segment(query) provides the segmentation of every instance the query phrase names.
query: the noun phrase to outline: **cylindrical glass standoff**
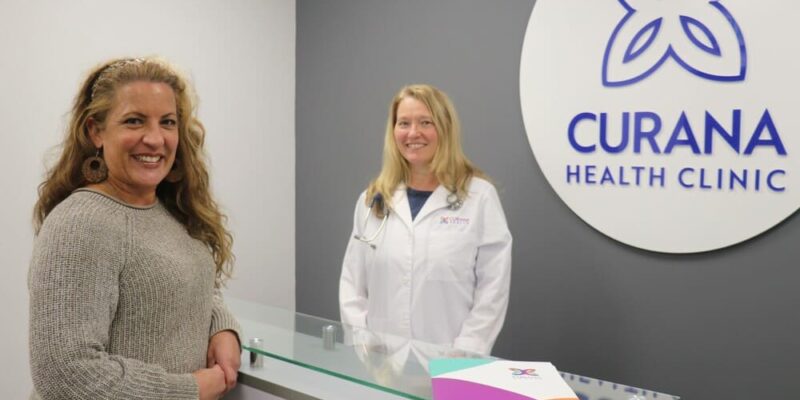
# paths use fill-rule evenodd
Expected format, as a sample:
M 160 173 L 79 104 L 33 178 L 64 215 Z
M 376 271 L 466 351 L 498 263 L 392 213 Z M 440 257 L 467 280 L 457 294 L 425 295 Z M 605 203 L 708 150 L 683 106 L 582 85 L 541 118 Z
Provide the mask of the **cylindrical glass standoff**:
M 326 350 L 334 350 L 335 346 L 336 330 L 335 325 L 326 325 L 322 328 L 322 332 L 323 348 Z
M 252 350 L 250 352 L 250 368 L 259 368 L 263 367 L 263 355 L 259 354 Z M 263 343 L 262 339 L 258 338 L 251 338 L 249 341 L 250 349 L 257 349 L 262 350 L 263 348 Z

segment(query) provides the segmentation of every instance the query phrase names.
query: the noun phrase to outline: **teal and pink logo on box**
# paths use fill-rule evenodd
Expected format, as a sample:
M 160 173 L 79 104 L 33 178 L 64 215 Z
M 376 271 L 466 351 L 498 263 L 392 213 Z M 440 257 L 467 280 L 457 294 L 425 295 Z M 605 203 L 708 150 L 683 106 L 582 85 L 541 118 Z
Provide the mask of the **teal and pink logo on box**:
M 433 400 L 483 400 L 487 399 L 498 400 L 578 400 L 577 396 L 561 377 L 559 373 L 551 363 L 543 362 L 524 362 L 489 359 L 439 359 L 430 361 L 430 373 L 432 378 Z M 540 379 L 517 379 L 521 376 L 535 377 Z
M 537 375 L 534 368 L 523 369 L 510 367 L 509 369 L 512 373 L 512 376 L 523 376 L 538 377 L 538 373 Z

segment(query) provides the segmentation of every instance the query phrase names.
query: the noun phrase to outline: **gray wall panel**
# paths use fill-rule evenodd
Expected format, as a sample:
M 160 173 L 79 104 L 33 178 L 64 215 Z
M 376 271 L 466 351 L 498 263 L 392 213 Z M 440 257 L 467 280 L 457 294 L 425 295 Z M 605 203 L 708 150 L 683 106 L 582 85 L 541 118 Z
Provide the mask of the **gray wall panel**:
M 338 319 L 337 293 L 341 259 L 351 229 L 354 200 L 378 170 L 388 101 L 403 84 L 428 81 L 449 93 L 462 117 L 466 153 L 492 176 L 498 186 L 515 242 L 511 302 L 505 327 L 495 347 L 495 355 L 508 358 L 552 361 L 559 369 L 698 399 L 800 397 L 800 384 L 795 378 L 800 328 L 794 306 L 800 303 L 800 292 L 795 287 L 800 275 L 795 268 L 800 249 L 794 242 L 800 231 L 796 216 L 754 240 L 724 250 L 688 256 L 665 255 L 637 250 L 613 241 L 586 225 L 560 201 L 543 177 L 530 151 L 520 113 L 518 84 L 520 51 L 533 0 L 426 0 L 297 0 L 297 259 L 297 311 Z

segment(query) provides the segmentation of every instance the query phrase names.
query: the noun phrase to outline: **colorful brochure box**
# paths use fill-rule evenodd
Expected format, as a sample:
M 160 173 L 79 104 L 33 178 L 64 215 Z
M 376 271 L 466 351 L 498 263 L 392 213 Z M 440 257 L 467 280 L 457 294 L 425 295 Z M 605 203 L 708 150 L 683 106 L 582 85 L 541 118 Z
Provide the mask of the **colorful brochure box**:
M 577 396 L 562 378 L 560 374 L 550 362 L 525 362 L 489 359 L 475 359 L 462 358 L 458 359 L 435 359 L 430 361 L 430 373 L 432 378 L 433 400 L 579 400 Z

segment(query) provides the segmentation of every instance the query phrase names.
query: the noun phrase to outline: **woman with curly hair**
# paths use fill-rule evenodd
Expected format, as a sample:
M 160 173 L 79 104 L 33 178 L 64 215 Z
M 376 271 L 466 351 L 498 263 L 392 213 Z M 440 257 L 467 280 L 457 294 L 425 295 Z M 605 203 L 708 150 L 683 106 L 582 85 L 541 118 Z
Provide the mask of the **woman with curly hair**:
M 39 198 L 34 210 L 35 241 L 29 276 L 30 306 L 30 356 L 35 399 L 216 399 L 234 387 L 240 360 L 239 325 L 223 303 L 219 287 L 230 274 L 232 237 L 224 225 L 225 218 L 211 195 L 203 147 L 205 131 L 195 115 L 195 98 L 188 80 L 171 64 L 156 58 L 127 58 L 108 61 L 91 71 L 76 95 L 60 157 L 39 187 Z

